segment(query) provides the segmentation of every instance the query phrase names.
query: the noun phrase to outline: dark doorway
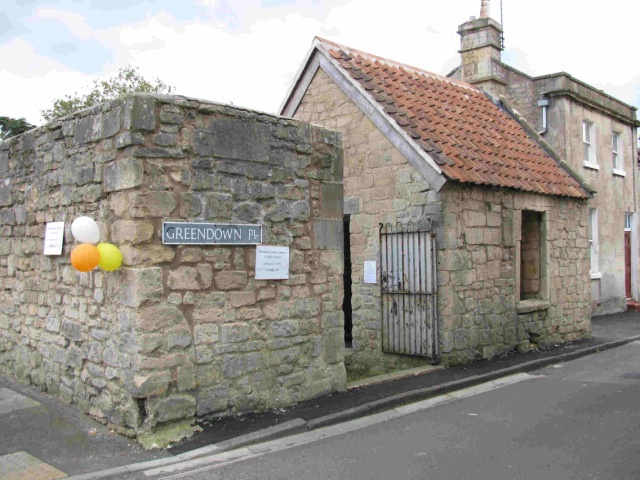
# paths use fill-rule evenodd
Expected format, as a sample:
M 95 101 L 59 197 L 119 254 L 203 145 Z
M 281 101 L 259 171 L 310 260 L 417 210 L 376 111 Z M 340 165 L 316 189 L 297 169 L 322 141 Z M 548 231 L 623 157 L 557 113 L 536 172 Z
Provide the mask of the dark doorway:
M 344 270 L 343 277 L 344 289 L 343 310 L 344 316 L 345 342 L 345 346 L 351 349 L 352 343 L 352 306 L 351 302 L 352 288 L 352 273 L 350 247 L 350 216 L 346 214 L 343 218 L 344 246 Z

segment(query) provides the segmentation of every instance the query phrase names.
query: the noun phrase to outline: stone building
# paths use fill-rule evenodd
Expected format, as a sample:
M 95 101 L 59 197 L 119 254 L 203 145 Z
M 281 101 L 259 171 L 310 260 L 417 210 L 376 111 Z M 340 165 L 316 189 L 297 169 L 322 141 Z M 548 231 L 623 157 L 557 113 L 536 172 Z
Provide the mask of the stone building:
M 351 340 L 347 366 L 356 372 L 376 373 L 441 359 L 448 364 L 488 358 L 515 349 L 523 350 L 590 336 L 589 220 L 588 201 L 593 192 L 582 178 L 536 136 L 531 126 L 505 102 L 495 101 L 475 86 L 316 38 L 281 106 L 281 114 L 342 132 L 344 156 L 345 270 L 345 312 L 346 338 Z M 436 242 L 435 253 L 429 249 L 428 238 L 421 236 L 425 229 Z M 426 284 L 414 278 L 428 276 Z
M 598 192 L 590 202 L 589 224 L 592 313 L 597 315 L 624 310 L 628 300 L 639 300 L 638 282 L 640 245 L 638 238 L 638 167 L 634 160 L 637 155 L 637 109 L 563 72 L 547 75 L 532 77 L 509 66 L 501 61 L 502 41 L 502 29 L 500 24 L 489 17 L 488 8 L 483 8 L 480 18 L 473 18 L 459 27 L 458 32 L 461 37 L 461 64 L 447 76 L 476 85 L 496 98 L 504 97 L 537 131 L 542 138 Z
M 152 432 L 176 439 L 192 431 L 195 418 L 283 406 L 345 388 L 342 306 L 342 154 L 339 134 L 294 120 L 182 97 L 138 94 L 76 113 L 0 144 L 0 373 L 37 386 L 87 411 L 94 418 L 129 436 L 140 436 Z M 256 279 L 256 245 L 164 244 L 160 237 L 164 221 L 260 225 L 263 244 L 289 248 L 288 279 Z M 124 257 L 123 267 L 114 271 L 77 272 L 70 264 L 70 251 L 75 245 L 69 229 L 72 221 L 80 215 L 93 217 L 100 225 L 102 241 L 118 245 Z M 45 229 L 48 222 L 66 222 L 62 255 L 43 256 Z

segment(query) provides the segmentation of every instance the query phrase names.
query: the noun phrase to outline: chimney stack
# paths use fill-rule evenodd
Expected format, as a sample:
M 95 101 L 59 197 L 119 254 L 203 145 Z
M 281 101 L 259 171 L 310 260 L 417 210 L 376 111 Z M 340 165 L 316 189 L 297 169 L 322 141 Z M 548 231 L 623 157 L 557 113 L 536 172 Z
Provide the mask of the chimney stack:
M 489 17 L 490 0 L 481 0 L 480 19 L 473 18 L 458 27 L 458 33 L 461 37 L 461 48 L 459 52 L 461 56 L 460 77 L 463 81 L 477 85 L 494 96 L 504 95 L 506 83 L 500 79 L 497 73 L 498 69 L 494 65 L 495 60 L 500 63 L 502 47 L 502 28 L 500 24 Z
M 490 18 L 490 0 L 481 0 L 481 3 L 480 18 Z

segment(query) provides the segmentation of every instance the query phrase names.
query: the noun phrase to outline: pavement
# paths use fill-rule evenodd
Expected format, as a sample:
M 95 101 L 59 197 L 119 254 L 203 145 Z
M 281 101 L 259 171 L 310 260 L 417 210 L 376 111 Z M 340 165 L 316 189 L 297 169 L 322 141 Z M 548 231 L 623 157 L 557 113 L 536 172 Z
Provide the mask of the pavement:
M 71 405 L 64 404 L 59 399 L 40 392 L 36 387 L 20 385 L 10 378 L 0 378 L 0 480 L 47 480 L 59 478 L 78 480 L 105 478 L 131 478 L 141 471 L 201 458 L 305 431 L 336 424 L 487 382 L 518 373 L 527 372 L 640 340 L 640 312 L 624 312 L 592 318 L 592 338 L 524 354 L 510 353 L 491 360 L 447 368 L 414 369 L 390 376 L 374 377 L 349 386 L 347 391 L 332 394 L 288 407 L 261 413 L 225 418 L 201 423 L 202 431 L 168 449 L 147 451 L 131 440 L 114 433 Z

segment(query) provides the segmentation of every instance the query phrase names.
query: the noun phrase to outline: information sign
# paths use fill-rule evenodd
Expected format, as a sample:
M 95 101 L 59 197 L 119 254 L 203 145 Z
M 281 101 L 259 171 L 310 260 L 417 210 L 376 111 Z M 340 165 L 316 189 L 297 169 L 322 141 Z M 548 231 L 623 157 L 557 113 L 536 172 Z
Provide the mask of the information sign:
M 44 244 L 44 255 L 61 255 L 63 246 L 64 234 L 64 230 L 65 222 L 48 222 L 46 226 Z
M 289 247 L 281 246 L 256 246 L 256 253 L 255 279 L 260 280 L 280 280 L 289 278 Z

